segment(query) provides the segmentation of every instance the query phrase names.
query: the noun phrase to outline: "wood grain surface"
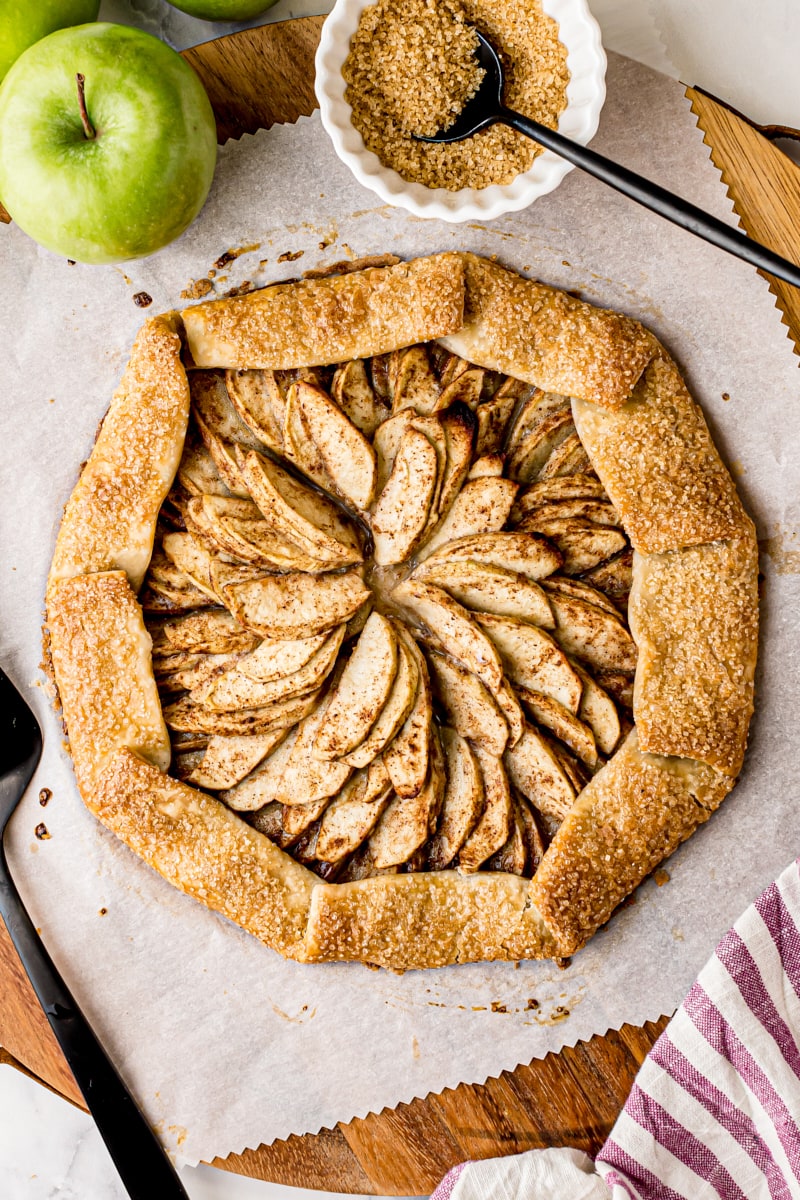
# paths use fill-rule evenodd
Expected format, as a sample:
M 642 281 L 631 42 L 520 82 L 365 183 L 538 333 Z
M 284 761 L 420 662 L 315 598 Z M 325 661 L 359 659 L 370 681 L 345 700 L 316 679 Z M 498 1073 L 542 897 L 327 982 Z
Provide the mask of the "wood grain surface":
M 640 1028 L 626 1027 L 508 1072 L 479 1086 L 462 1086 L 310 1136 L 292 1138 L 214 1162 L 218 1166 L 248 1176 L 292 1185 L 363 1194 L 421 1194 L 430 1191 L 448 1168 L 458 1162 L 547 1146 L 570 1145 L 595 1153 L 607 1135 L 625 1099 L 639 1065 L 665 1025 L 667 1018 Z M 314 17 L 274 24 L 195 47 L 184 55 L 205 82 L 216 114 L 220 141 L 310 113 L 314 110 L 313 59 L 323 18 Z M 745 121 L 704 94 L 690 88 L 687 94 L 746 231 L 796 262 L 800 257 L 800 169 Z M 0 1061 L 20 1065 L 75 1102 L 82 1100 L 0 923 L 0 1041 L 7 1051 Z M 800 294 L 783 283 L 770 281 L 796 344 L 800 347 Z

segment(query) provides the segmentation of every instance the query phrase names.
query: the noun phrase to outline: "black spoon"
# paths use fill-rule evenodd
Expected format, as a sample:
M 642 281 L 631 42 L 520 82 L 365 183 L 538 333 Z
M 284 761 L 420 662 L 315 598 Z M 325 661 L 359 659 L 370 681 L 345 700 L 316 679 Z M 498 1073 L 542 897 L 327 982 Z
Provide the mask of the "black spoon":
M 460 141 L 495 123 L 505 123 L 642 205 L 710 243 L 795 286 L 800 288 L 800 268 L 762 245 L 680 197 L 592 150 L 582 146 L 551 129 L 506 107 L 502 100 L 504 81 L 502 64 L 492 44 L 476 29 L 479 44 L 476 57 L 485 74 L 478 91 L 466 104 L 453 124 L 433 136 L 417 138 L 425 142 L 448 143 Z

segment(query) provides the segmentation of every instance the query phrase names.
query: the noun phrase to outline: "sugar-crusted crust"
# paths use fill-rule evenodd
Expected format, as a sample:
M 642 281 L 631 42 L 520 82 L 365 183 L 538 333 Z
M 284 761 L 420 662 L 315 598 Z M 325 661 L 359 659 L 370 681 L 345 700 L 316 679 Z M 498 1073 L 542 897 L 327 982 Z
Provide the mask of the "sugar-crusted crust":
M 152 643 L 143 621 L 142 613 L 123 571 L 87 574 L 53 583 L 46 602 L 52 664 L 63 710 L 77 780 L 82 795 L 86 800 L 111 757 L 121 747 L 127 747 L 150 760 L 164 772 L 170 764 L 170 743 L 152 670 Z
M 197 367 L 284 368 L 326 364 L 375 355 L 452 332 L 462 326 L 464 302 L 464 272 L 461 257 L 451 252 L 392 266 L 272 286 L 234 299 L 220 299 L 188 308 L 182 313 L 190 352 Z
M 472 362 L 519 378 L 548 392 L 577 397 L 614 409 L 626 400 L 647 364 L 660 349 L 657 339 L 639 323 L 619 313 L 594 306 L 472 254 L 462 254 L 466 274 L 467 296 L 463 328 L 441 340 L 446 347 Z
M 531 883 L 530 894 L 557 941 L 560 955 L 570 955 L 580 948 L 611 915 L 618 904 L 666 857 L 713 813 L 733 786 L 733 779 L 704 764 L 685 759 L 655 757 L 641 752 L 635 728 L 607 765 L 585 787 L 559 829 Z
M 641 747 L 655 754 L 667 754 L 700 760 L 735 778 L 742 766 L 753 703 L 753 682 L 757 652 L 757 592 L 758 550 L 754 536 L 682 548 L 664 554 L 633 555 L 633 583 L 629 603 L 629 624 L 639 649 L 634 691 L 634 715 Z
M 158 514 L 176 472 L 186 432 L 190 400 L 187 378 L 180 357 L 179 321 L 175 314 L 167 314 L 147 320 L 136 338 L 129 363 L 107 413 L 89 459 L 66 506 L 49 575 L 49 583 L 83 574 L 120 569 L 126 572 L 135 591 L 139 589 L 150 560 Z
M 647 554 L 746 535 L 752 537 L 752 523 L 744 511 L 732 480 L 713 443 L 701 410 L 691 397 L 674 362 L 662 356 L 650 363 L 626 404 L 612 412 L 578 399 L 573 401 L 573 414 L 577 431 L 635 549 Z
M 170 883 L 219 912 L 286 956 L 302 958 L 311 893 L 317 878 L 211 796 L 176 781 L 124 748 L 112 757 L 88 803 L 100 820 Z
M 741 760 L 751 708 L 756 641 L 757 563 L 754 532 L 696 406 L 655 338 L 633 320 L 593 307 L 471 255 L 444 254 L 406 264 L 271 288 L 249 296 L 198 306 L 184 314 L 191 351 L 198 365 L 236 368 L 310 365 L 370 355 L 436 336 L 464 357 L 576 399 L 576 421 L 591 458 L 637 549 L 630 627 L 641 648 L 635 688 L 636 730 L 579 796 L 531 881 L 498 872 L 396 874 L 345 884 L 324 884 L 212 797 L 165 776 L 169 753 L 141 613 L 119 566 L 138 588 L 147 565 L 157 512 L 180 457 L 189 400 L 172 317 L 148 321 L 65 517 L 50 577 L 48 615 L 55 668 L 82 793 L 102 821 L 170 882 L 237 922 L 283 954 L 306 961 L 360 960 L 401 969 L 486 959 L 561 956 L 579 948 L 630 891 L 714 810 L 731 788 Z

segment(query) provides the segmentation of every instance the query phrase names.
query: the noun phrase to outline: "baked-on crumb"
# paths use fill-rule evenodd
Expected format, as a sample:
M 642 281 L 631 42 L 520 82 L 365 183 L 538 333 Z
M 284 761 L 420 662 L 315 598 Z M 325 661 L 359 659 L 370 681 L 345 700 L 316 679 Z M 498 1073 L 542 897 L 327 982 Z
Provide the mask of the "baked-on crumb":
M 483 74 L 473 57 L 476 40 L 473 25 L 488 37 L 499 52 L 505 72 L 505 104 L 554 128 L 566 104 L 567 71 L 565 46 L 558 41 L 558 24 L 543 13 L 537 0 L 380 0 L 363 11 L 343 69 L 353 121 L 367 148 L 407 180 L 450 190 L 506 184 L 531 166 L 541 147 L 507 126 L 497 125 L 459 143 L 444 145 L 415 141 L 414 135 L 430 135 L 449 126 L 478 87 Z

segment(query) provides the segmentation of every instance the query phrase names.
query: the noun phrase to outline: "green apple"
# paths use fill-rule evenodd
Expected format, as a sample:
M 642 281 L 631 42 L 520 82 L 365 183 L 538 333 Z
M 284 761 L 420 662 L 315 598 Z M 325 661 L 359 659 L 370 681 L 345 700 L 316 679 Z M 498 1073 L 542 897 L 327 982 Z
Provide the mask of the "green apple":
M 55 30 L 96 20 L 98 13 L 100 0 L 0 0 L 0 83 L 12 64 L 28 47 Z
M 71 259 L 91 263 L 114 262 L 149 255 L 179 235 L 200 211 L 211 185 L 216 158 L 216 128 L 210 102 L 198 77 L 177 53 L 153 36 L 126 26 L 94 23 L 54 32 L 25 51 L 12 66 L 0 88 L 0 199 L 15 222 L 40 244 Z
M 274 5 L 277 0 L 168 0 L 172 6 L 192 16 L 208 20 L 229 21 L 245 20 L 259 15 Z

